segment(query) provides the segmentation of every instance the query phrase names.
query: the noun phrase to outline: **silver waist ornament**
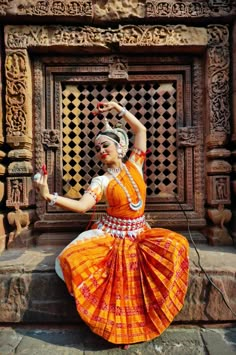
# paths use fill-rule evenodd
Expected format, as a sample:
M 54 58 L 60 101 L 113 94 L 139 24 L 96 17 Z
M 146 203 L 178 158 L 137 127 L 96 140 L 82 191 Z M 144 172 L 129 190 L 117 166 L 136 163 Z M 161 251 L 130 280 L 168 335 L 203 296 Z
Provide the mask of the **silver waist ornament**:
M 132 219 L 114 217 L 106 214 L 106 215 L 101 216 L 100 221 L 99 219 L 97 228 L 111 234 L 113 236 L 119 238 L 125 238 L 126 236 L 131 239 L 136 239 L 136 238 L 144 229 L 147 225 L 145 220 L 145 216 L 143 215 L 139 217 Z

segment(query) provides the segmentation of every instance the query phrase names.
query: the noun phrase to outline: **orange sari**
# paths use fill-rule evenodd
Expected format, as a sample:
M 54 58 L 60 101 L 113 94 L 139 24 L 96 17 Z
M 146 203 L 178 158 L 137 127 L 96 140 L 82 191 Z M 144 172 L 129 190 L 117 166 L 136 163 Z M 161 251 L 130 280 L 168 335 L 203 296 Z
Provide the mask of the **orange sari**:
M 160 335 L 170 324 L 181 309 L 183 305 L 188 283 L 188 242 L 182 235 L 166 229 L 158 228 L 151 228 L 145 223 L 130 236 L 123 226 L 121 221 L 135 221 L 144 218 L 144 206 L 138 211 L 131 210 L 124 192 L 113 178 L 103 190 L 100 184 L 91 184 L 89 189 L 98 201 L 105 196 L 108 204 L 107 213 L 111 221 L 116 216 L 118 221 L 109 227 L 100 220 L 93 225 L 92 230 L 83 233 L 66 247 L 57 259 L 56 270 L 64 280 L 70 293 L 74 296 L 78 312 L 94 333 L 98 334 L 110 342 L 118 344 L 128 344 L 150 340 Z M 145 201 L 146 187 L 140 170 L 144 160 L 144 154 L 134 151 L 126 165 L 140 190 L 143 202 Z M 137 202 L 133 187 L 123 169 L 118 177 L 128 190 L 133 202 Z M 123 231 L 120 237 L 117 231 L 119 228 Z

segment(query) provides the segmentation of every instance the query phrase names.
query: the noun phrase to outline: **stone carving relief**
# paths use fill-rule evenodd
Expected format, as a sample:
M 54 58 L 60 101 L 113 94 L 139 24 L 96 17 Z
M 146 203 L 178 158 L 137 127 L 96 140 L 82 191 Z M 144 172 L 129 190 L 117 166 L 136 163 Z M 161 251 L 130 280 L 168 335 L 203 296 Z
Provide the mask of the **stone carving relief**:
M 214 224 L 214 232 L 222 237 L 226 237 L 227 233 L 227 228 L 223 225 L 227 223 L 231 220 L 232 216 L 232 212 L 229 210 L 228 209 L 224 209 L 224 205 L 219 203 L 218 208 L 216 208 L 208 209 L 207 212 L 210 219 Z
M 15 15 L 44 16 L 74 16 L 89 17 L 100 20 L 115 20 L 124 18 L 135 17 L 143 18 L 148 17 L 165 17 L 169 18 L 180 17 L 213 17 L 227 15 L 235 14 L 236 6 L 232 0 L 204 0 L 180 1 L 170 0 L 166 1 L 156 0 L 148 0 L 144 1 L 136 0 L 111 0 L 107 1 L 99 0 L 94 1 L 88 0 L 31 0 L 27 1 L 21 0 L 0 0 L 0 15 Z
M 59 130 L 57 130 L 53 129 L 55 130 L 44 130 L 42 134 L 42 144 L 48 148 L 55 148 L 59 147 L 60 139 L 60 134 Z
M 64 45 L 69 46 L 83 46 L 87 47 L 94 46 L 108 47 L 116 42 L 120 47 L 131 46 L 152 46 L 175 45 L 198 45 L 205 46 L 207 43 L 207 34 L 205 28 L 188 27 L 184 25 L 170 25 L 164 26 L 160 25 L 146 26 L 125 25 L 114 29 L 103 29 L 88 26 L 84 27 L 62 26 L 64 27 L 54 26 L 6 26 L 5 41 L 7 47 L 12 49 L 17 48 L 22 48 L 42 46 L 60 46 Z
M 227 207 L 231 202 L 230 185 L 230 177 L 229 175 L 232 169 L 231 164 L 225 160 L 230 157 L 231 153 L 225 146 L 227 143 L 227 133 L 223 131 L 215 131 L 208 136 L 206 141 L 208 150 L 207 155 L 208 160 L 207 165 L 207 204 L 208 202 L 207 214 L 213 225 L 206 228 L 206 235 L 208 236 L 210 244 L 217 245 L 223 244 L 228 245 L 232 245 L 232 239 L 224 225 L 224 223 L 228 223 L 233 215 Z
M 223 224 L 230 221 L 232 214 L 230 210 L 224 207 L 231 204 L 230 183 L 230 164 L 226 162 L 222 163 L 222 159 L 227 159 L 230 155 L 230 151 L 225 148 L 230 130 L 229 82 L 229 68 L 230 64 L 229 47 L 229 34 L 228 27 L 223 25 L 208 25 L 208 35 L 207 68 L 208 82 L 208 103 L 207 103 L 209 127 L 209 134 L 206 140 L 208 149 L 207 154 L 208 161 L 207 166 L 207 200 L 208 204 L 207 213 L 209 218 L 212 222 L 213 226 L 207 228 L 207 234 L 210 243 L 214 245 L 221 244 L 229 245 L 232 244 L 232 239 Z
M 94 10 L 95 18 L 101 19 L 104 20 L 115 20 L 123 18 L 135 17 L 144 18 L 145 16 L 145 5 L 142 1 L 138 0 L 115 0 L 103 1 L 99 0 L 101 1 L 95 1 L 94 4 Z
M 30 118 L 31 114 L 29 101 L 30 97 L 28 90 L 31 82 L 27 66 L 27 61 L 28 57 L 26 52 L 22 51 L 16 51 L 10 52 L 8 51 L 5 62 L 6 84 L 6 125 L 7 141 L 10 145 L 17 146 L 26 140 L 21 138 L 27 136 L 26 141 L 32 135 L 31 130 L 31 122 Z
M 35 219 L 35 211 L 33 210 L 28 210 L 24 211 L 19 208 L 19 204 L 15 206 L 15 211 L 13 211 L 9 212 L 7 216 L 8 222 L 14 229 L 13 231 L 9 233 L 9 237 L 8 241 L 7 246 L 10 247 L 14 240 L 20 235 L 22 231 L 27 230 L 28 230 L 30 225 Z
M 232 170 L 231 164 L 224 160 L 213 160 L 207 164 L 207 172 L 210 174 L 221 174 L 219 173 L 229 174 Z M 219 152 L 217 152 L 218 154 L 219 156 Z
M 41 0 L 37 1 L 33 0 L 28 1 L 16 0 L 15 1 L 9 0 L 4 1 L 0 1 L 1 6 L 0 9 L 0 15 L 21 15 L 52 16 L 82 16 L 91 17 L 93 14 L 92 0 L 63 0 L 65 1 L 57 0 Z
M 230 116 L 229 101 L 229 67 L 230 63 L 229 50 L 229 32 L 227 26 L 219 25 L 212 25 L 208 27 L 208 76 L 208 89 L 210 112 L 210 131 L 223 132 L 230 133 L 230 124 L 229 120 Z
M 146 0 L 146 17 L 185 17 L 209 17 L 220 16 L 234 12 L 236 8 L 232 1 L 228 0 L 213 0 L 183 1 L 174 1 Z
M 9 181 L 10 187 L 10 199 L 9 203 L 15 205 L 19 205 L 22 201 L 23 203 L 23 181 L 22 179 L 14 178 Z
M 112 57 L 109 64 L 109 76 L 108 74 L 109 79 L 113 79 L 114 80 L 119 79 L 117 80 L 123 79 L 127 80 L 128 78 L 128 63 L 127 59 L 116 56 L 114 57 Z
M 33 203 L 33 194 L 32 181 L 31 177 L 19 176 L 15 176 L 17 177 L 8 177 L 7 180 L 7 191 L 8 198 L 5 204 L 9 207 L 22 206 L 28 206 Z
M 195 127 L 181 127 L 183 128 L 179 128 L 177 132 L 177 144 L 179 147 L 188 146 L 195 146 L 198 142 L 198 135 L 197 128 Z

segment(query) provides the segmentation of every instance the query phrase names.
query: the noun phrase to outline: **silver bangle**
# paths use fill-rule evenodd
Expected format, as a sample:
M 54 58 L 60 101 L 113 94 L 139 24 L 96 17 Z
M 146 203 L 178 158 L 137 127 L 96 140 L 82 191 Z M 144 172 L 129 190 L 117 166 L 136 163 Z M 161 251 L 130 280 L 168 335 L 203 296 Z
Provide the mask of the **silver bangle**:
M 119 113 L 120 118 L 121 117 L 124 116 L 127 111 L 127 110 L 124 106 L 120 112 Z
M 54 206 L 56 204 L 58 197 L 58 193 L 54 193 L 54 195 L 52 199 L 49 203 L 50 206 Z

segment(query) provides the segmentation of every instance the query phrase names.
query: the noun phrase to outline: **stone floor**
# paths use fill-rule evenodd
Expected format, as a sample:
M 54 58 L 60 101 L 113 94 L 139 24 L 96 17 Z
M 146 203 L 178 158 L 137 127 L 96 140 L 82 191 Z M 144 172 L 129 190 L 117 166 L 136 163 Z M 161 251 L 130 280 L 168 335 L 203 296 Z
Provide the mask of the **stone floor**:
M 194 328 L 171 327 L 164 332 L 161 336 L 149 342 L 131 345 L 127 350 L 122 350 L 111 344 L 105 341 L 91 332 L 84 324 L 80 326 L 54 327 L 50 329 L 48 327 L 28 326 L 4 327 L 0 328 L 0 354 L 3 355 L 68 355 L 81 354 L 85 355 L 96 354 L 102 355 L 117 354 L 152 355 L 150 354 L 171 355 L 236 355 L 236 327 L 216 328 L 204 328 L 192 327 Z

